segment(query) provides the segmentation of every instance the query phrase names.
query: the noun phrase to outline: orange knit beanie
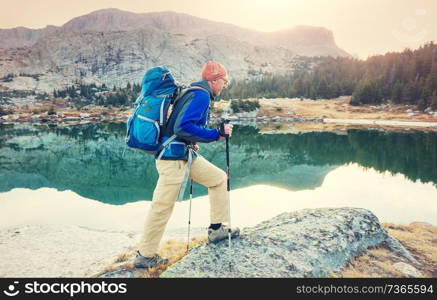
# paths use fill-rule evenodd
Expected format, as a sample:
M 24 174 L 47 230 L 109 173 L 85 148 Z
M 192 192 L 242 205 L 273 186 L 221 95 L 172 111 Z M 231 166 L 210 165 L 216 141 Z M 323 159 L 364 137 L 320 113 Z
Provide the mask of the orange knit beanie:
M 220 78 L 224 78 L 227 77 L 227 71 L 223 65 L 215 61 L 208 61 L 203 67 L 201 73 L 201 75 L 204 80 L 211 81 L 216 80 Z

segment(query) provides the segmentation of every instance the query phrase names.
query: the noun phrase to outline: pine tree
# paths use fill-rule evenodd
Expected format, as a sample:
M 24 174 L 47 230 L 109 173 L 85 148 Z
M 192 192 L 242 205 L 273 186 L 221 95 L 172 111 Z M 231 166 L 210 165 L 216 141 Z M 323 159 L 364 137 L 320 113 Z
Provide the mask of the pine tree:
M 430 97 L 429 106 L 430 106 L 432 110 L 437 110 L 437 92 L 434 92 L 432 96 Z
M 303 58 L 301 67 L 296 67 L 293 73 L 283 75 L 265 76 L 260 79 L 237 82 L 233 82 L 231 86 L 222 93 L 222 98 L 226 99 L 252 97 L 304 97 L 315 99 L 337 97 L 341 95 L 354 95 L 352 103 L 358 104 L 373 103 L 382 103 L 390 99 L 395 103 L 404 104 L 413 104 L 430 105 L 430 98 L 437 89 L 437 46 L 432 41 L 416 50 L 407 49 L 400 53 L 390 53 L 371 57 L 365 61 L 347 58 Z M 313 68 L 309 67 L 310 63 L 315 64 Z M 367 76 L 367 82 L 363 78 Z
M 391 98 L 394 103 L 401 103 L 402 97 L 402 84 L 398 81 L 397 81 L 394 86 L 392 90 Z

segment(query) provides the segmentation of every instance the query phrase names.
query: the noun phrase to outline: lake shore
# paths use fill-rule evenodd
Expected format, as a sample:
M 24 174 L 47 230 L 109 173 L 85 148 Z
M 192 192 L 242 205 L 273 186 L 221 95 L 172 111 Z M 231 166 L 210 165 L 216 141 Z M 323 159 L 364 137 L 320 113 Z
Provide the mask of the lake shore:
M 348 129 L 373 128 L 392 130 L 415 129 L 437 131 L 437 113 L 430 110 L 424 112 L 418 111 L 415 105 L 393 105 L 387 104 L 375 106 L 371 105 L 359 106 L 349 105 L 350 97 L 341 97 L 336 99 L 315 100 L 303 99 L 257 99 L 262 107 L 256 112 L 231 114 L 225 112 L 229 110 L 229 101 L 219 101 L 214 103 L 214 112 L 212 116 L 212 121 L 217 121 L 224 117 L 228 118 L 235 122 L 255 122 L 260 124 L 261 132 L 284 132 L 282 133 L 309 131 L 344 131 Z M 125 122 L 131 113 L 131 109 L 127 108 L 105 107 L 90 105 L 84 107 L 79 110 L 68 107 L 66 101 L 43 101 L 29 106 L 18 102 L 10 114 L 0 117 L 0 123 L 18 123 L 37 124 L 46 123 L 76 124 L 94 122 Z M 275 123 L 275 125 L 269 127 L 262 124 Z

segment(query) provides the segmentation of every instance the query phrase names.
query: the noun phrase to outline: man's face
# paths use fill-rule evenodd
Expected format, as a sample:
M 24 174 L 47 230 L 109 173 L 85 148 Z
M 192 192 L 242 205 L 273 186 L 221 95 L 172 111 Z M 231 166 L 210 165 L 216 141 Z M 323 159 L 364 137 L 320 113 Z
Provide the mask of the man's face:
M 210 85 L 213 92 L 215 96 L 218 96 L 221 92 L 222 90 L 228 86 L 229 80 L 227 76 L 226 77 L 220 78 L 216 80 L 210 81 Z

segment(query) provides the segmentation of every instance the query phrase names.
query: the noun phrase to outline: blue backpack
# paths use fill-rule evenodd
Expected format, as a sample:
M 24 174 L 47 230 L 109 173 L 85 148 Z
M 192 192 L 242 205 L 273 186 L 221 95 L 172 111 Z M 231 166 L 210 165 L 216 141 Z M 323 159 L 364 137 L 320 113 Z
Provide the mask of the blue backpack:
M 163 146 L 160 142 L 160 133 L 166 124 L 169 107 L 184 95 L 189 90 L 197 89 L 196 87 L 186 88 L 178 84 L 169 70 L 164 66 L 160 66 L 147 70 L 143 78 L 141 92 L 135 103 L 132 115 L 128 118 L 127 125 L 126 145 L 132 149 L 155 155 L 172 140 L 167 140 Z

